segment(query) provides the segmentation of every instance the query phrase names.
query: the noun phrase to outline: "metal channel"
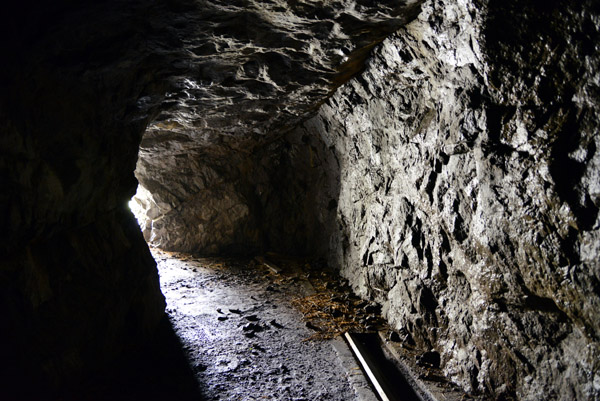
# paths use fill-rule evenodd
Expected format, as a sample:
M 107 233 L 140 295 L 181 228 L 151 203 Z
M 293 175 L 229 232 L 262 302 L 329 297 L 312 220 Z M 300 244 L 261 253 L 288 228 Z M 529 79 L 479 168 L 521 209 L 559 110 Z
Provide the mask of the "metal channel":
M 421 399 L 412 387 L 393 363 L 385 358 L 379 342 L 379 336 L 376 334 L 362 333 L 345 333 L 344 336 L 351 349 L 373 386 L 377 394 L 382 401 L 420 401 Z

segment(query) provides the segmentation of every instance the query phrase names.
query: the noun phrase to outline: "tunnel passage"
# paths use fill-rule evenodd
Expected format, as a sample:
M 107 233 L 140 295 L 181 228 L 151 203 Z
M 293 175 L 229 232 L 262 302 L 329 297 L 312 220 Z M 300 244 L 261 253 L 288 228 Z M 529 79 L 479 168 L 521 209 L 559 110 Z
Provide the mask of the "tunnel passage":
M 388 38 L 370 54 L 366 69 L 321 104 L 314 116 L 279 134 L 271 143 L 240 147 L 252 150 L 249 157 L 227 153 L 226 166 L 214 159 L 196 169 L 202 177 L 196 207 L 189 205 L 172 228 L 185 226 L 182 238 L 169 238 L 168 222 L 149 232 L 150 242 L 184 248 L 217 253 L 221 242 L 243 244 L 236 250 L 275 250 L 322 255 L 349 280 L 357 295 L 380 302 L 386 316 L 405 341 L 440 354 L 444 373 L 468 392 L 527 399 L 541 393 L 557 399 L 592 398 L 597 391 L 588 377 L 596 377 L 598 348 L 596 316 L 598 279 L 597 246 L 598 242 L 597 141 L 597 84 L 593 79 L 599 60 L 591 49 L 599 30 L 588 4 L 561 11 L 535 3 L 482 6 L 478 3 L 427 2 L 418 18 Z M 137 175 L 144 186 L 155 132 L 150 129 L 148 146 L 142 145 Z M 237 222 L 219 220 L 220 207 L 232 207 L 235 212 L 223 214 Z M 220 189 L 209 186 L 227 176 Z M 566 27 L 579 24 L 581 31 L 571 31 Z M 241 230 L 229 236 L 231 226 Z M 519 27 L 508 34 L 506 26 Z
M 176 33 L 186 60 L 173 78 L 163 98 L 141 98 L 146 103 L 156 103 L 159 111 L 143 135 L 136 170 L 140 191 L 137 198 L 147 217 L 140 219 L 147 241 L 164 249 L 217 254 L 225 252 L 251 252 L 268 249 L 302 254 L 321 242 L 318 233 L 330 225 L 314 214 L 325 209 L 319 203 L 336 199 L 336 182 L 316 183 L 316 170 L 329 171 L 333 166 L 331 160 L 316 160 L 324 146 L 318 135 L 305 136 L 301 139 L 287 134 L 299 123 L 315 113 L 319 105 L 350 77 L 360 71 L 369 51 L 389 34 L 416 16 L 420 1 L 371 3 L 335 2 L 329 5 L 305 3 L 267 3 L 263 5 L 249 1 L 243 6 L 216 3 L 205 6 L 188 24 L 189 30 Z M 307 155 L 305 147 L 314 147 Z M 309 168 L 300 159 L 306 158 Z
M 444 374 L 467 391 L 508 399 L 595 399 L 599 391 L 598 136 L 598 6 L 591 0 L 575 4 L 431 0 L 424 3 L 417 18 L 405 26 L 413 9 L 368 2 L 110 2 L 98 3 L 42 2 L 33 8 L 24 3 L 0 29 L 7 62 L 3 66 L 0 110 L 2 179 L 1 300 L 8 325 L 2 332 L 2 357 L 17 366 L 4 378 L 36 377 L 52 389 L 111 360 L 155 328 L 165 309 L 153 260 L 125 205 L 135 192 L 134 168 L 140 183 L 154 195 L 161 224 L 148 238 L 162 246 L 212 253 L 274 248 L 321 253 L 351 282 L 356 293 L 381 303 L 386 317 L 405 340 L 439 353 Z M 371 50 L 365 71 L 344 85 Z M 212 217 L 225 211 L 230 220 L 226 226 Z
M 308 2 L 204 2 L 179 0 L 164 2 L 45 2 L 20 4 L 2 26 L 2 46 L 8 62 L 3 66 L 1 107 L 2 227 L 7 228 L 0 233 L 2 302 L 9 324 L 2 332 L 2 356 L 7 362 L 3 383 L 7 389 L 30 377 L 41 385 L 17 388 L 45 392 L 76 381 L 111 361 L 138 342 L 149 337 L 164 314 L 164 300 L 160 292 L 155 264 L 125 205 L 137 190 L 134 171 L 140 145 L 154 147 L 152 157 L 146 159 L 149 177 L 138 174 L 140 182 L 155 193 L 155 187 L 165 186 L 169 209 L 188 202 L 206 186 L 214 186 L 214 196 L 244 203 L 259 223 L 260 202 L 283 202 L 279 200 L 261 200 L 250 181 L 238 188 L 233 186 L 253 174 L 253 161 L 260 149 L 280 150 L 277 138 L 311 113 L 337 87 L 360 69 L 370 49 L 418 13 L 418 3 L 334 1 L 325 5 Z M 262 245 L 267 235 L 262 227 L 252 232 L 244 220 L 242 227 L 234 227 L 228 242 L 204 245 L 212 252 L 241 250 Z M 205 183 L 201 174 L 194 179 L 182 159 L 207 166 Z M 178 162 L 170 160 L 169 147 L 180 147 Z M 265 185 L 264 168 L 258 169 L 256 186 Z M 164 161 L 170 168 L 154 171 L 151 162 Z M 182 246 L 201 249 L 202 243 L 183 242 Z M 221 176 L 212 182 L 211 169 Z M 160 145 L 168 151 L 156 152 Z M 193 222 L 196 233 L 199 222 Z

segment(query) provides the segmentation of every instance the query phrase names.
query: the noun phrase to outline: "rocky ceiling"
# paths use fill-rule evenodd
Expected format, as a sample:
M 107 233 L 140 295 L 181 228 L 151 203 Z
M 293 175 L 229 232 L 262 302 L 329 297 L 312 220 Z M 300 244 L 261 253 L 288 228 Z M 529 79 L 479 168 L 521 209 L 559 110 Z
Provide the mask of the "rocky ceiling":
M 257 162 L 248 160 L 249 155 L 315 112 L 320 104 L 340 85 L 360 70 L 370 50 L 388 35 L 418 14 L 420 1 L 201 1 L 176 0 L 142 2 L 116 1 L 72 3 L 58 2 L 23 3 L 4 26 L 4 42 L 12 61 L 3 77 L 8 88 L 6 109 L 25 116 L 32 109 L 56 128 L 64 114 L 73 112 L 81 117 L 77 123 L 72 122 L 66 130 L 80 136 L 88 123 L 111 144 L 95 145 L 108 147 L 113 154 L 131 153 L 130 140 L 137 142 L 137 133 L 147 127 L 141 144 L 136 176 L 140 183 L 154 194 L 148 215 L 162 220 L 154 226 L 153 243 L 169 249 L 215 252 L 256 248 L 262 244 L 263 230 L 249 211 L 253 204 L 260 204 L 254 189 L 239 183 L 262 174 L 249 166 L 257 166 Z M 65 148 L 47 135 L 39 140 L 55 159 L 51 164 L 53 171 L 64 170 L 72 182 L 99 182 L 83 173 L 78 163 L 59 160 Z M 121 166 L 113 171 L 126 188 L 130 186 L 129 167 Z M 26 232 L 7 234 L 8 241 L 26 237 L 43 227 L 33 227 Z M 230 224 L 216 224 L 213 219 L 227 211 L 231 215 Z M 204 211 L 190 216 L 187 205 L 206 204 Z M 109 128 L 93 121 L 105 116 L 117 124 Z M 77 104 L 55 103 L 60 96 L 78 98 Z M 105 134 L 125 122 L 120 138 Z M 69 200 L 69 208 L 79 210 L 80 193 Z M 49 199 L 48 208 L 66 208 L 64 202 L 54 205 L 54 199 Z M 208 232 L 222 233 L 222 238 L 203 238 Z M 98 200 L 93 196 L 84 196 L 83 202 Z M 91 170 L 108 167 L 98 163 Z M 56 88 L 40 90 L 39 85 Z M 94 114 L 84 122 L 83 115 Z M 185 231 L 198 234 L 186 237 Z M 254 180 L 252 188 L 262 185 Z M 92 106 L 95 110 L 80 110 Z
M 161 10 L 168 18 L 147 22 L 155 34 L 148 41 L 148 51 L 162 60 L 160 75 L 164 79 L 165 89 L 158 93 L 140 97 L 137 104 L 141 109 L 158 110 L 142 139 L 136 175 L 143 188 L 137 198 L 147 219 L 140 219 L 148 241 L 165 249 L 217 253 L 227 251 L 245 251 L 274 246 L 263 226 L 273 224 L 264 221 L 269 195 L 263 192 L 272 186 L 265 160 L 272 155 L 261 154 L 262 160 L 257 160 L 257 151 L 278 140 L 283 134 L 317 111 L 318 107 L 344 82 L 361 70 L 369 51 L 386 37 L 417 15 L 421 1 L 325 1 L 309 2 L 287 1 L 224 1 L 220 2 L 192 2 L 174 10 Z M 296 251 L 303 251 L 305 247 L 298 245 Z M 281 216 L 273 216 L 273 220 L 281 220 Z
M 312 112 L 340 85 L 360 70 L 369 51 L 388 35 L 416 16 L 420 1 L 280 1 L 196 1 L 183 5 L 184 9 L 164 10 L 159 21 L 147 21 L 156 36 L 148 41 L 148 51 L 165 60 L 162 76 L 168 75 L 168 88 L 162 97 L 143 97 L 138 100 L 140 106 L 160 104 L 160 113 L 149 126 L 144 139 L 145 145 L 172 141 L 184 144 L 193 140 L 197 147 L 223 141 L 223 137 L 250 137 L 253 141 L 267 133 L 292 127 Z

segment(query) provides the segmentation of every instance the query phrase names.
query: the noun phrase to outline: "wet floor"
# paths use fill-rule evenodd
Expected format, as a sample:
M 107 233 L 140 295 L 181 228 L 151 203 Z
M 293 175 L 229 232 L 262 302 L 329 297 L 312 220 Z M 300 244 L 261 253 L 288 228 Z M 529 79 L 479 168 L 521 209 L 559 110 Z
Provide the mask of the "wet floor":
M 376 397 L 347 345 L 340 336 L 343 332 L 376 334 L 380 337 L 385 359 L 393 363 L 425 399 L 461 400 L 468 396 L 446 381 L 438 368 L 418 365 L 426 353 L 405 342 L 400 342 L 398 333 L 392 332 L 380 315 L 380 307 L 375 303 L 362 300 L 352 294 L 347 284 L 334 273 L 326 271 L 323 265 L 272 256 L 271 261 L 262 259 L 200 258 L 189 255 L 167 253 L 153 248 L 153 254 L 158 266 L 162 291 L 167 301 L 167 313 L 152 337 L 138 346 L 125 351 L 119 359 L 108 366 L 99 366 L 97 371 L 80 382 L 54 392 L 36 388 L 25 382 L 14 384 L 15 392 L 1 398 L 13 401 L 51 400 L 70 401 L 167 401 L 239 400 L 324 400 L 377 401 Z
M 375 400 L 355 363 L 349 359 L 342 340 L 311 340 L 322 331 L 307 321 L 294 302 L 314 293 L 304 271 L 289 267 L 278 273 L 253 260 L 225 259 L 205 259 L 182 255 L 177 258 L 172 254 L 152 250 L 158 265 L 162 290 L 166 298 L 169 320 L 182 344 L 204 400 Z

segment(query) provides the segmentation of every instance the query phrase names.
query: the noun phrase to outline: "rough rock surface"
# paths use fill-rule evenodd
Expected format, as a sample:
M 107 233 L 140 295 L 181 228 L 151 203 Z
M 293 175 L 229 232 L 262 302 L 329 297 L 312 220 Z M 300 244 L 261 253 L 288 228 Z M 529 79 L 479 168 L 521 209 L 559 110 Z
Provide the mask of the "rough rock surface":
M 324 255 L 353 283 L 358 293 L 381 302 L 391 323 L 423 348 L 438 350 L 445 373 L 469 392 L 536 400 L 540 393 L 551 399 L 595 399 L 600 391 L 598 305 L 599 274 L 598 165 L 598 9 L 590 2 L 565 7 L 533 1 L 490 4 L 485 1 L 428 1 L 418 19 L 380 45 L 370 60 L 366 71 L 341 89 L 321 107 L 317 116 L 277 139 L 253 147 L 242 141 L 252 154 L 246 157 L 225 147 L 218 157 L 227 156 L 227 166 L 207 153 L 205 162 L 188 170 L 205 190 L 182 203 L 158 190 L 154 195 L 165 211 L 177 204 L 181 219 L 154 222 L 160 229 L 152 239 L 167 247 L 174 245 L 210 252 L 260 247 Z M 138 169 L 151 177 L 143 163 L 153 157 L 145 145 Z
M 2 393 L 4 399 L 11 399 L 14 390 L 16 399 L 35 399 L 41 393 L 45 399 L 52 399 L 54 389 L 64 386 L 65 381 L 79 380 L 82 372 L 92 372 L 112 361 L 115 356 L 143 342 L 163 315 L 165 305 L 159 286 L 155 263 L 137 227 L 127 212 L 115 212 L 96 223 L 55 235 L 44 241 L 40 241 L 12 254 L 0 264 L 3 288 L 0 297 L 4 322 L 2 336 Z
M 0 344 L 4 366 L 22 368 L 2 377 L 2 384 L 12 385 L 11 378 L 35 375 L 54 389 L 94 369 L 119 354 L 129 335 L 142 343 L 145 333 L 158 323 L 165 305 L 157 283 L 156 268 L 126 206 L 137 184 L 133 174 L 143 133 L 150 124 L 143 141 L 138 177 L 156 195 L 155 207 L 163 214 L 172 211 L 176 225 L 166 217 L 157 225 L 180 233 L 189 232 L 193 241 L 164 239 L 160 244 L 217 251 L 247 249 L 263 240 L 251 223 L 257 221 L 258 212 L 250 213 L 255 189 L 249 179 L 256 169 L 249 167 L 248 156 L 261 138 L 302 120 L 361 67 L 369 50 L 418 12 L 418 2 L 325 1 L 121 1 L 22 1 L 1 19 L 0 42 L 3 58 L 0 74 L 0 187 L 0 293 L 9 328 L 2 326 Z M 217 215 L 221 217 L 217 231 L 212 225 Z M 207 205 L 202 214 L 197 212 L 198 205 Z
M 340 89 L 320 110 L 318 115 L 298 128 L 287 140 L 296 155 L 288 165 L 303 171 L 307 154 L 315 154 L 313 165 L 338 167 L 313 170 L 311 182 L 319 184 L 320 202 L 316 204 L 329 222 L 329 262 L 339 267 L 358 293 L 381 302 L 391 323 L 423 348 L 439 351 L 444 372 L 467 391 L 523 399 L 597 399 L 600 395 L 600 257 L 599 117 L 599 10 L 590 1 L 576 5 L 530 2 L 433 1 L 426 2 L 419 18 L 385 41 L 372 56 L 364 73 Z M 296 138 L 305 137 L 312 149 L 303 148 Z M 332 198 L 329 216 L 323 207 Z
M 0 333 L 0 357 L 3 361 L 0 383 L 1 399 L 51 399 L 58 388 L 75 383 L 87 374 L 101 368 L 127 348 L 142 343 L 164 315 L 164 299 L 160 291 L 155 263 L 125 203 L 135 190 L 136 182 L 133 173 L 140 138 L 146 122 L 134 104 L 145 84 L 135 79 L 137 72 L 131 65 L 120 64 L 122 54 L 113 47 L 104 47 L 119 30 L 103 31 L 112 25 L 105 10 L 93 8 L 84 12 L 81 7 L 63 8 L 61 2 L 29 4 L 25 2 L 10 13 L 10 20 L 3 21 L 0 38 L 4 60 L 0 77 L 0 225 L 0 305 L 3 314 Z M 124 42 L 122 52 L 131 50 Z
M 164 249 L 183 251 L 199 251 L 205 254 L 261 248 L 266 230 L 261 227 L 263 189 L 272 190 L 269 177 L 272 164 L 265 166 L 253 154 L 273 142 L 280 135 L 311 115 L 334 90 L 361 69 L 368 52 L 385 37 L 417 15 L 421 1 L 280 1 L 244 1 L 189 2 L 184 16 L 177 10 L 164 10 L 170 16 L 155 22 L 165 35 L 155 40 L 153 52 L 170 61 L 159 74 L 168 75 L 165 92 L 143 97 L 138 100 L 148 107 L 158 107 L 160 111 L 146 131 L 142 140 L 136 174 L 140 183 L 153 196 L 138 198 L 141 204 L 151 204 L 150 219 L 140 219 L 147 230 L 146 237 L 151 243 Z
M 590 399 L 600 398 L 599 171 L 599 14 L 597 2 L 429 0 L 417 20 L 391 37 L 374 53 L 364 74 L 325 99 L 359 69 L 369 49 L 416 14 L 418 3 L 355 1 L 135 1 L 75 2 L 61 1 L 22 2 L 0 26 L 3 62 L 0 74 L 0 228 L 0 305 L 6 313 L 0 333 L 0 356 L 11 369 L 0 384 L 37 376 L 51 388 L 90 371 L 157 324 L 164 307 L 153 261 L 124 204 L 135 192 L 134 170 L 139 149 L 138 179 L 153 194 L 146 204 L 153 225 L 145 231 L 158 246 L 211 253 L 265 248 L 326 256 L 353 284 L 358 294 L 380 301 L 391 323 L 419 346 L 439 352 L 444 372 L 468 391 L 525 399 Z M 317 116 L 294 129 L 304 118 L 318 112 Z

